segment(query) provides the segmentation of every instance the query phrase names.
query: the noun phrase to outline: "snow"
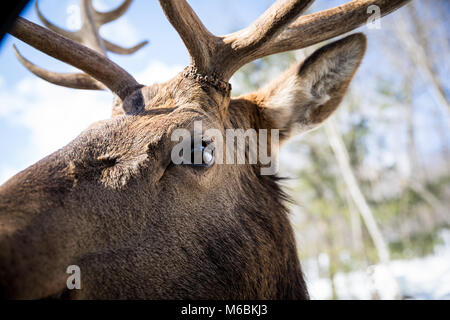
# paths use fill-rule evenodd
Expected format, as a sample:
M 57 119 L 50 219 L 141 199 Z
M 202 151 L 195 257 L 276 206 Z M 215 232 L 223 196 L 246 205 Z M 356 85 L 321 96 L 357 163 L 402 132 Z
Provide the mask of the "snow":
M 375 298 L 386 299 L 395 299 L 398 287 L 404 299 L 450 299 L 450 230 L 445 230 L 440 233 L 444 244 L 436 248 L 434 254 L 426 257 L 407 260 L 392 260 L 389 266 L 381 265 L 377 265 L 371 266 L 365 270 L 348 273 L 338 273 L 335 278 L 335 284 L 337 293 L 339 299 L 371 299 Z M 332 295 L 330 279 L 317 277 L 317 273 L 307 262 L 305 272 L 310 293 L 312 299 L 330 299 Z M 392 282 L 392 276 L 397 280 Z

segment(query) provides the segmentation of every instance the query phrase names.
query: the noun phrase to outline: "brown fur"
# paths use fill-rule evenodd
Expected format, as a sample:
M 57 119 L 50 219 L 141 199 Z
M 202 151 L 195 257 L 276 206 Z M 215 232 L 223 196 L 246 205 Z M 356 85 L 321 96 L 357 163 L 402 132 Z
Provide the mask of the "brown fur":
M 260 176 L 259 165 L 214 165 L 209 168 L 171 165 L 171 133 L 177 128 L 191 128 L 194 120 L 202 120 L 205 126 L 223 131 L 227 128 L 281 128 L 286 139 L 294 125 L 303 126 L 305 130 L 325 120 L 337 107 L 364 53 L 365 39 L 362 35 L 354 35 L 326 47 L 301 64 L 293 68 L 267 89 L 235 99 L 224 97 L 218 92 L 179 75 L 168 83 L 139 89 L 125 99 L 122 107 L 142 105 L 141 111 L 132 113 L 115 112 L 111 119 L 96 123 L 65 147 L 18 174 L 0 187 L 0 296 L 7 298 L 38 298 L 49 297 L 103 299 L 131 298 L 150 299 L 307 299 L 308 295 L 298 259 L 294 236 L 285 204 L 286 197 L 279 187 L 277 176 Z M 80 266 L 82 290 L 66 290 L 66 267 L 74 264 Z M 282 87 L 293 83 L 296 95 L 287 99 L 295 105 L 270 105 Z M 317 103 L 320 94 L 328 94 L 330 98 L 323 106 Z M 308 85 L 318 92 L 304 93 L 299 85 Z M 344 68 L 349 64 L 350 71 L 340 72 L 339 65 Z M 289 115 L 276 118 L 277 111 Z M 332 72 L 317 72 L 320 67 Z M 337 56 L 339 64 L 332 63 Z

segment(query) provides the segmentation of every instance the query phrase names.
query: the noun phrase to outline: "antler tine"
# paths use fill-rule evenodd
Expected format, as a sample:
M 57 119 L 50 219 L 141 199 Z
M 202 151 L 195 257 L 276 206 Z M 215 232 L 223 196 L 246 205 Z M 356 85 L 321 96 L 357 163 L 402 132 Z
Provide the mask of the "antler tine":
M 233 47 L 233 50 L 241 54 L 253 51 L 260 47 L 283 31 L 283 28 L 290 23 L 308 8 L 315 0 L 287 0 L 285 1 L 277 1 L 249 26 L 239 31 L 226 36 L 225 35 L 224 43 L 231 42 Z
M 148 43 L 147 41 L 142 42 L 135 46 L 130 48 L 123 48 L 102 38 L 99 33 L 99 29 L 102 24 L 99 20 L 114 17 L 118 17 L 123 14 L 132 2 L 132 0 L 126 0 L 117 8 L 109 12 L 104 13 L 100 13 L 95 10 L 92 4 L 92 0 L 81 0 L 82 28 L 78 31 L 68 31 L 53 24 L 43 15 L 36 0 L 35 6 L 37 14 L 42 23 L 52 31 L 66 38 L 82 44 L 97 52 L 109 61 L 106 57 L 106 50 L 119 54 L 131 54 L 140 49 Z M 107 87 L 117 94 L 122 96 L 127 94 L 127 89 L 122 94 L 121 87 L 133 87 L 138 84 L 131 76 L 117 65 L 111 73 L 125 74 L 125 85 L 119 84 L 118 86 L 112 79 L 115 77 L 107 77 L 109 82 L 102 83 L 103 76 L 100 65 L 98 71 L 94 71 L 91 75 L 83 73 L 57 73 L 46 70 L 34 64 L 22 56 L 14 45 L 15 54 L 19 61 L 31 72 L 42 79 L 57 85 L 76 89 L 103 90 Z M 44 47 L 31 44 L 40 50 L 58 59 L 57 55 L 61 54 L 57 50 L 52 54 L 40 48 Z M 22 27 L 19 22 L 18 29 L 31 26 L 25 23 Z M 61 59 L 59 59 L 74 66 L 78 66 L 72 62 Z M 66 59 L 73 61 L 73 59 L 69 57 L 68 52 L 65 52 Z M 46 37 L 51 37 L 51 34 L 45 34 Z M 93 59 L 98 61 L 97 57 L 93 57 Z M 43 34 L 39 29 L 39 34 Z M 87 69 L 79 68 L 85 71 Z M 55 46 L 54 42 L 51 46 Z
M 238 64 L 237 61 L 262 46 L 267 41 L 279 34 L 284 26 L 291 22 L 311 4 L 314 0 L 294 0 L 278 1 L 273 5 L 258 19 L 248 27 L 242 30 L 223 37 L 217 37 L 209 32 L 189 5 L 185 0 L 159 0 L 161 6 L 168 19 L 180 35 L 188 50 L 191 56 L 191 63 L 196 66 L 200 72 L 209 73 L 213 73 L 227 80 L 234 72 L 233 64 Z
M 100 82 L 85 73 L 58 73 L 46 70 L 34 64 L 23 56 L 19 51 L 15 45 L 13 46 L 16 56 L 20 63 L 31 72 L 42 79 L 54 84 L 57 85 L 75 89 L 100 90 L 104 90 L 106 87 Z M 51 30 L 71 40 L 82 43 L 83 39 L 80 34 L 80 31 L 74 32 L 68 31 L 57 26 L 50 22 L 41 12 L 37 0 L 34 5 L 39 18 L 44 25 Z M 99 46 L 91 46 L 102 54 L 105 55 L 104 51 L 100 50 Z
M 81 28 L 79 32 L 80 38 L 82 39 L 82 43 L 98 52 L 100 52 L 106 55 L 106 50 L 103 38 L 100 36 L 99 31 L 100 26 L 96 24 L 95 19 L 95 12 L 92 4 L 92 0 L 81 0 L 80 4 L 82 24 Z
M 68 31 L 53 24 L 42 14 L 38 5 L 38 1 L 35 2 L 35 6 L 38 17 L 46 27 L 55 32 L 75 41 L 82 43 L 94 50 L 106 55 L 106 51 L 110 51 L 117 54 L 126 55 L 133 54 L 149 43 L 146 41 L 141 42 L 130 48 L 125 48 L 110 42 L 99 35 L 99 29 L 102 25 L 115 20 L 124 14 L 131 4 L 133 0 L 126 0 L 117 8 L 108 12 L 100 12 L 96 11 L 92 4 L 92 0 L 83 0 L 81 8 L 83 20 L 82 29 L 78 31 Z
M 221 37 L 214 36 L 206 29 L 185 0 L 159 0 L 161 6 L 168 19 L 180 35 L 186 46 L 191 56 L 191 63 L 202 73 L 213 74 L 227 81 L 239 68 L 251 61 L 271 54 L 298 49 L 332 38 L 359 27 L 369 19 L 367 8 L 372 5 L 378 6 L 383 16 L 399 8 L 411 0 L 354 0 L 346 4 L 321 12 L 297 18 L 302 13 L 312 4 L 313 0 L 279 0 L 261 15 L 256 21 L 246 28 L 231 34 Z
M 107 88 L 101 83 L 88 75 L 84 73 L 58 73 L 49 71 L 37 66 L 22 56 L 19 50 L 13 44 L 13 48 L 15 52 L 17 59 L 31 72 L 42 79 L 57 85 L 75 89 L 98 90 L 103 90 Z
M 222 74 L 225 79 L 229 78 L 243 65 L 247 63 L 249 59 L 253 60 L 253 53 L 265 45 L 266 43 L 274 38 L 283 31 L 284 27 L 293 21 L 309 7 L 315 0 L 286 0 L 284 1 L 278 0 L 257 19 L 249 26 L 237 32 L 231 34 L 224 37 L 225 48 L 224 52 L 226 56 L 220 57 L 221 65 L 224 70 L 216 70 L 216 74 Z
M 106 50 L 122 55 L 126 55 L 134 53 L 146 45 L 149 41 L 144 41 L 130 48 L 124 48 L 102 38 L 99 33 L 99 28 L 103 25 L 117 19 L 127 11 L 133 0 L 126 0 L 117 8 L 108 12 L 97 12 L 93 6 L 93 0 L 82 0 L 83 26 L 80 32 L 87 35 L 87 38 L 91 38 L 92 46 L 104 51 L 106 55 Z
M 276 37 L 272 37 L 262 45 L 250 52 L 239 55 L 239 59 L 231 58 L 229 64 L 221 63 L 220 66 L 225 69 L 224 75 L 229 77 L 242 66 L 251 61 L 260 58 L 273 54 L 287 51 L 300 49 L 340 35 L 356 28 L 367 22 L 370 16 L 367 10 L 372 4 L 379 7 L 383 16 L 399 8 L 411 0 L 354 0 L 338 7 L 298 18 L 285 27 Z
M 49 21 L 42 13 L 39 8 L 38 4 L 39 0 L 35 2 L 35 8 L 38 16 L 41 21 L 46 27 L 55 32 L 77 42 L 79 42 L 104 55 L 106 55 L 106 52 L 103 40 L 100 36 L 98 30 L 99 27 L 96 24 L 94 19 L 93 8 L 90 0 L 82 0 L 80 6 L 82 17 L 82 26 L 80 30 L 76 31 L 68 31 L 64 29 L 57 26 Z
M 107 40 L 104 40 L 105 46 L 107 50 L 114 53 L 123 55 L 127 55 L 132 54 L 136 52 L 149 43 L 147 42 L 149 41 L 143 41 L 136 45 L 132 47 L 128 48 L 124 48 L 113 43 Z
M 353 30 L 359 27 L 368 21 L 369 15 L 367 11 L 368 7 L 374 5 L 379 7 L 381 11 L 381 15 L 384 16 L 398 9 L 411 0 L 354 0 L 347 3 L 331 9 L 301 17 L 299 18 L 281 33 L 277 38 L 270 42 L 258 52 L 254 56 L 258 58 L 277 53 L 293 50 L 301 49 L 309 46 L 332 38 Z
M 198 17 L 193 10 L 185 0 L 159 0 L 160 5 L 169 21 L 179 34 L 188 50 L 191 57 L 191 64 L 195 65 L 201 72 L 207 72 L 212 63 L 211 59 L 220 46 L 220 39 L 209 32 Z
M 19 17 L 14 26 L 9 32 L 13 36 L 23 41 L 37 49 L 55 58 L 71 65 L 85 72 L 102 83 L 123 100 L 133 91 L 139 86 L 138 82 L 129 74 L 116 64 L 101 54 L 80 44 L 24 19 Z
M 133 0 L 125 0 L 122 4 L 115 9 L 111 10 L 112 11 L 104 12 L 94 11 L 95 15 L 96 22 L 100 25 L 102 25 L 113 21 L 121 17 L 127 11 L 131 4 Z
M 39 8 L 38 3 L 40 1 L 36 1 L 35 4 L 35 9 L 39 18 L 44 25 L 51 30 L 68 38 L 78 42 L 82 42 L 77 32 L 68 31 L 55 25 L 48 20 L 42 13 Z

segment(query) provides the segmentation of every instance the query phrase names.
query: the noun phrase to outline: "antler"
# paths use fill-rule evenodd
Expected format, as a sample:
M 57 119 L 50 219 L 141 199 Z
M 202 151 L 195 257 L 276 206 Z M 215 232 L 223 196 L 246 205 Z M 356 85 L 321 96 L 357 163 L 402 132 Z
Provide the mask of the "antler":
M 71 88 L 79 89 L 98 90 L 102 90 L 106 88 L 102 83 L 96 80 L 88 75 L 84 73 L 57 73 L 48 71 L 37 66 L 22 56 L 14 44 L 13 48 L 18 59 L 28 70 L 37 76 L 45 80 L 54 84 Z
M 117 8 L 108 12 L 100 12 L 96 11 L 92 4 L 92 0 L 81 0 L 82 25 L 81 30 L 73 32 L 65 30 L 51 23 L 41 12 L 38 5 L 38 2 L 34 3 L 38 16 L 44 25 L 51 30 L 73 40 L 81 43 L 93 49 L 106 55 L 106 51 L 109 51 L 120 54 L 130 54 L 135 52 L 147 44 L 148 42 L 144 41 L 131 48 L 123 48 L 104 39 L 99 35 L 99 31 L 100 27 L 119 18 L 124 14 L 131 4 L 133 0 L 126 0 Z
M 43 52 L 57 59 L 67 63 L 85 72 L 90 76 L 103 84 L 123 100 L 133 89 L 139 86 L 136 80 L 129 74 L 105 56 L 89 48 L 33 23 L 24 19 L 19 17 L 14 26 L 9 32 L 10 34 Z M 64 79 L 63 74 L 49 73 L 50 75 Z M 73 87 L 76 87 L 76 83 L 72 83 Z M 59 84 L 63 84 L 62 79 Z M 68 78 L 64 80 L 70 81 Z
M 15 46 L 14 48 L 17 58 L 27 69 L 39 77 L 54 84 L 71 88 L 81 89 L 102 90 L 106 87 L 121 97 L 128 92 L 127 87 L 132 88 L 138 85 L 132 76 L 109 60 L 106 56 L 106 52 L 110 51 L 119 54 L 132 54 L 147 44 L 147 40 L 131 48 L 124 48 L 102 38 L 99 33 L 100 26 L 115 20 L 124 14 L 133 0 L 126 0 L 116 9 L 106 12 L 97 12 L 92 5 L 92 0 L 81 0 L 82 28 L 77 32 L 68 31 L 53 24 L 40 11 L 37 1 L 35 5 L 38 17 L 50 31 L 39 27 L 30 22 L 19 18 L 16 25 L 10 33 L 41 51 L 80 69 L 87 73 L 57 73 L 46 70 L 35 65 L 23 57 Z M 40 37 L 47 39 L 51 44 L 44 45 Z M 32 36 L 25 36 L 25 32 L 32 32 Z M 94 59 L 96 61 L 95 68 L 91 67 Z M 90 51 L 95 51 L 95 57 L 88 57 L 93 53 Z M 55 38 L 55 33 L 61 36 Z M 72 49 L 74 54 L 69 54 Z M 86 46 L 80 46 L 78 42 Z
M 277 1 L 254 22 L 246 28 L 234 33 L 218 37 L 209 32 L 185 0 L 159 0 L 161 6 L 168 19 L 180 35 L 191 56 L 191 62 L 201 73 L 215 75 L 227 81 L 240 67 L 253 60 L 272 54 L 286 51 L 299 49 L 331 38 L 352 30 L 367 22 L 368 18 L 367 8 L 372 5 L 378 6 L 383 16 L 399 8 L 411 0 L 355 0 L 332 9 L 297 18 L 302 13 L 312 4 L 313 0 L 293 0 Z

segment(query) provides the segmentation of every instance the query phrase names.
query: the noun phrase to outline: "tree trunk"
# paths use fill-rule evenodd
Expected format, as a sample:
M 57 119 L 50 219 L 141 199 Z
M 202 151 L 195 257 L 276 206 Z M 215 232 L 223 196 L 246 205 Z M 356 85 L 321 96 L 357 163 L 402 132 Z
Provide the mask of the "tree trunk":
M 325 129 L 329 143 L 334 153 L 339 165 L 340 171 L 353 201 L 358 209 L 370 235 L 374 243 L 380 262 L 386 266 L 393 284 L 396 288 L 395 298 L 399 298 L 401 297 L 399 288 L 397 282 L 389 270 L 390 256 L 388 248 L 379 228 L 375 220 L 372 212 L 359 186 L 356 178 L 351 167 L 347 150 L 340 134 L 337 128 L 333 118 L 330 118 L 325 125 Z
M 329 119 L 325 125 L 325 130 L 331 147 L 337 160 L 342 176 L 352 198 L 361 215 L 376 248 L 380 260 L 383 264 L 389 262 L 390 258 L 388 249 L 383 237 L 377 225 L 372 212 L 364 196 L 361 191 L 350 164 L 349 156 L 341 136 L 338 132 L 333 119 Z
M 412 35 L 408 30 L 404 16 L 400 14 L 397 19 L 397 26 L 396 30 L 398 34 L 398 37 L 404 44 L 408 53 L 419 68 L 420 71 L 424 77 L 429 79 L 432 91 L 431 93 L 436 103 L 441 110 L 446 115 L 450 109 L 449 103 L 447 100 L 443 86 L 437 74 L 433 70 L 432 65 L 427 56 L 426 50 Z M 419 31 L 422 26 L 419 23 L 411 14 L 411 7 L 409 7 L 411 20 Z

